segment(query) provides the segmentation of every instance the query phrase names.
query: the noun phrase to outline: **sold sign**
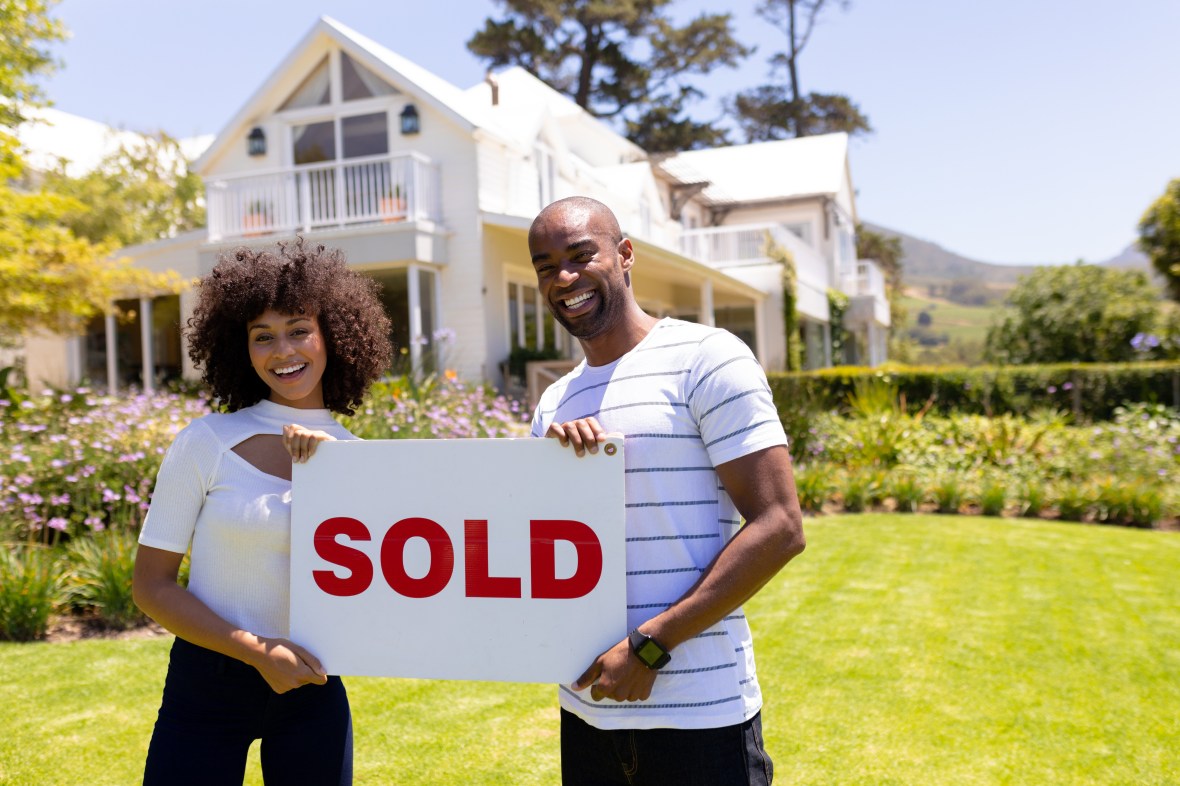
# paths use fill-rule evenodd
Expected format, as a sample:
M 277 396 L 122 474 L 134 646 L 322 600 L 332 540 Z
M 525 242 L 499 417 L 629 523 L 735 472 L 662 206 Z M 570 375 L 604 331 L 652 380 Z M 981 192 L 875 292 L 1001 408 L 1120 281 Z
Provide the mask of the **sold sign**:
M 322 443 L 311 461 L 293 467 L 290 638 L 317 655 L 331 674 L 571 683 L 600 653 L 626 636 L 622 441 L 613 438 L 598 453 L 580 458 L 553 439 L 486 440 L 405 440 Z

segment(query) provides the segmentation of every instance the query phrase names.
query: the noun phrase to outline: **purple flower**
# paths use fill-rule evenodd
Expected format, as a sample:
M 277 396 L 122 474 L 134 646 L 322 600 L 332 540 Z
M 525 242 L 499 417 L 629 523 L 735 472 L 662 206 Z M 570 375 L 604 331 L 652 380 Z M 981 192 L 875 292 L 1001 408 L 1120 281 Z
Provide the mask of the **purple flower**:
M 68 521 L 62 517 L 53 517 L 48 522 L 48 526 L 53 529 L 60 531 L 65 531 L 68 526 Z

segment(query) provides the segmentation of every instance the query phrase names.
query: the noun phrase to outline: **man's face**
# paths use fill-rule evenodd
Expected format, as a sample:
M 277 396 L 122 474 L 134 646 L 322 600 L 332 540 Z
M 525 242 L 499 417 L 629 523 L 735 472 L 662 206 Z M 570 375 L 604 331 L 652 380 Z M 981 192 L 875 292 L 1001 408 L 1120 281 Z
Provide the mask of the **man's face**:
M 540 291 L 555 319 L 573 336 L 582 340 L 598 337 L 621 323 L 631 297 L 626 276 L 633 262 L 633 254 L 629 240 L 619 238 L 608 219 L 585 209 L 570 207 L 541 216 L 534 224 L 529 235 L 529 245 Z

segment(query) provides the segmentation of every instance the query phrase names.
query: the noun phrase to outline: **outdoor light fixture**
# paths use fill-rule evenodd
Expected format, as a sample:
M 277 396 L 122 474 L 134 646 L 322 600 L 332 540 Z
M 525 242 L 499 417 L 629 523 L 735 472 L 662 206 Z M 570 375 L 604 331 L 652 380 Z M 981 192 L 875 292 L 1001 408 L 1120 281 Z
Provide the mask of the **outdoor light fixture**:
M 266 155 L 266 139 L 264 131 L 261 127 L 254 127 L 249 134 L 247 138 L 248 146 L 248 154 L 251 156 L 261 156 Z
M 411 104 L 407 104 L 400 114 L 400 127 L 402 135 L 413 135 L 419 133 L 420 129 L 419 116 L 415 106 Z

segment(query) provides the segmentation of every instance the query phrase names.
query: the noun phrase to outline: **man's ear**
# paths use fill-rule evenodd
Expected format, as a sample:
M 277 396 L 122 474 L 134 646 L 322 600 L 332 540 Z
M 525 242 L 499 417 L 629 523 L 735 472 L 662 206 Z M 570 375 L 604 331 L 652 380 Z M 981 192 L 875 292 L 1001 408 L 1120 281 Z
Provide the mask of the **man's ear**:
M 634 264 L 634 251 L 629 238 L 624 238 L 618 243 L 617 252 L 620 257 L 621 265 L 624 272 L 629 272 Z

